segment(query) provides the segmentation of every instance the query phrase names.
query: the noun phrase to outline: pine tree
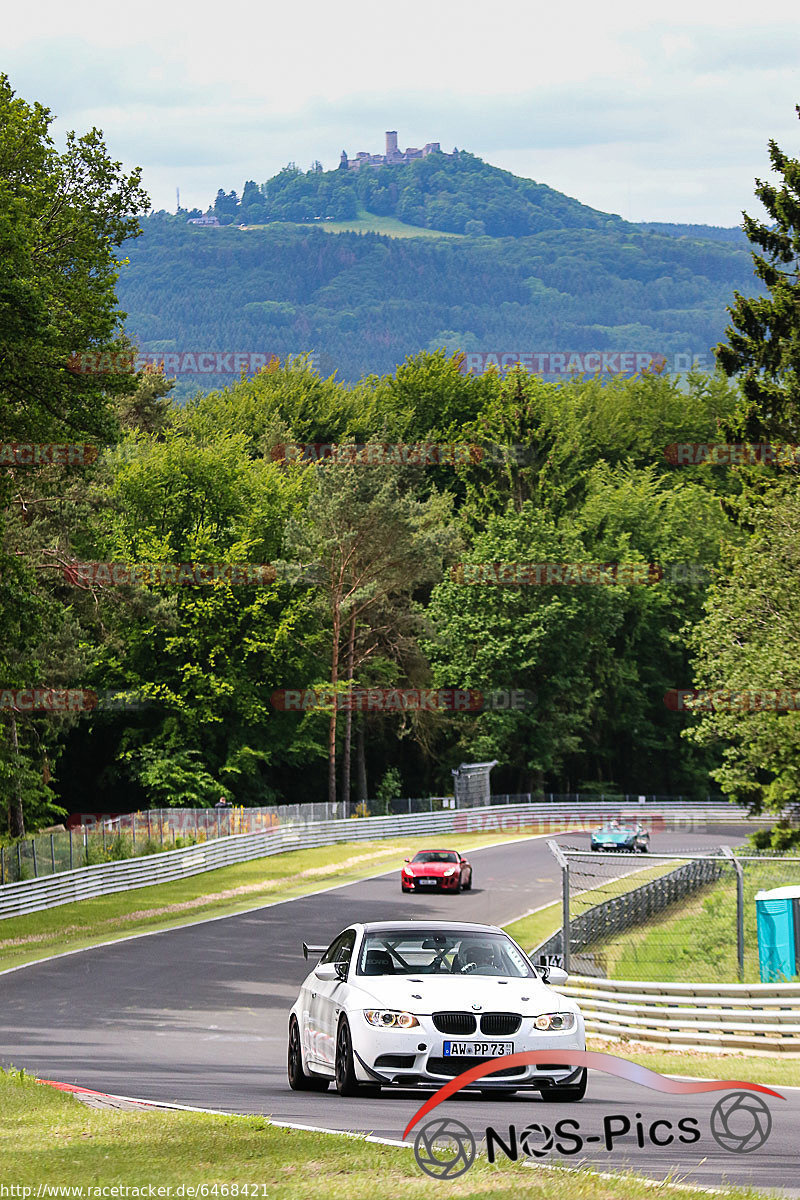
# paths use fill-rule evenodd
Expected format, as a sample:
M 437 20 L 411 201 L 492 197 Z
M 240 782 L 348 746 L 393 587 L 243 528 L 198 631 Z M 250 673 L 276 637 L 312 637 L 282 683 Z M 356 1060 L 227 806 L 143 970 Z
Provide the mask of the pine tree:
M 791 442 L 800 440 L 800 160 L 786 156 L 774 140 L 768 142 L 772 168 L 781 178 L 777 184 L 756 180 L 755 193 L 772 220 L 767 224 L 743 213 L 743 227 L 754 249 L 752 253 L 756 276 L 765 285 L 766 293 L 748 299 L 736 291 L 733 305 L 728 308 L 733 322 L 726 330 L 727 342 L 716 346 L 717 361 L 728 376 L 739 376 L 743 398 L 737 413 L 737 432 L 750 440 L 773 439 Z M 795 108 L 800 118 L 800 104 Z

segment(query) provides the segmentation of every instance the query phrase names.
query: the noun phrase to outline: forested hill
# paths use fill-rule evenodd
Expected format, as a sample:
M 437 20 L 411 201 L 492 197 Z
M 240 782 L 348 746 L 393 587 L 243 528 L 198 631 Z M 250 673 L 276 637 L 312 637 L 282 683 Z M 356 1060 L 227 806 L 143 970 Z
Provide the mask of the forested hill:
M 128 312 L 127 329 L 143 349 L 159 351 L 186 349 L 263 351 L 281 356 L 315 351 L 321 369 L 352 381 L 365 373 L 390 372 L 412 352 L 444 346 L 451 350 L 627 350 L 706 353 L 722 336 L 733 291 L 754 292 L 750 254 L 736 244 L 651 233 L 612 217 L 601 226 L 590 209 L 590 225 L 551 228 L 523 237 L 390 237 L 369 233 L 330 233 L 315 225 L 272 224 L 260 229 L 204 228 L 187 225 L 185 216 L 153 215 L 143 221 L 144 236 L 125 244 L 131 265 L 122 272 L 118 290 L 121 308 Z M 181 382 L 179 392 L 196 388 L 197 378 Z
M 379 216 L 390 216 L 415 227 L 475 236 L 524 236 L 554 229 L 600 229 L 622 223 L 620 217 L 597 211 L 547 186 L 487 164 L 475 156 L 462 151 L 455 158 L 436 153 L 407 165 L 386 166 L 376 169 L 322 171 L 321 166 L 304 173 L 292 163 L 262 185 L 247 181 L 241 196 L 219 190 L 213 208 L 221 224 L 237 223 L 258 224 L 275 221 L 303 222 L 323 220 L 339 221 L 354 218 L 362 211 Z

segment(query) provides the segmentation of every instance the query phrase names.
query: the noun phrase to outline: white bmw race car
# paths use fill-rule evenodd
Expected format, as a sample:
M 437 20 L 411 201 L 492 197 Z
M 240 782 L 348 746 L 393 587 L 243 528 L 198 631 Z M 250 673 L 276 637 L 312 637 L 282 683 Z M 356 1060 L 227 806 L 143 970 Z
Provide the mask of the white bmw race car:
M 586 1090 L 586 1071 L 558 1062 L 558 1050 L 585 1050 L 584 1022 L 576 1002 L 555 992 L 546 983 L 563 983 L 567 976 L 560 968 L 536 968 L 516 943 L 499 928 L 487 925 L 419 920 L 354 924 L 342 932 L 327 948 L 303 946 L 305 954 L 321 954 L 321 960 L 304 982 L 289 1017 L 288 1078 L 293 1090 L 326 1090 L 331 1080 L 345 1097 L 384 1086 L 440 1086 L 469 1068 L 502 1056 L 524 1051 L 553 1050 L 553 1063 L 517 1066 L 484 1077 L 470 1086 L 488 1092 L 534 1089 L 553 1100 L 581 1100 Z

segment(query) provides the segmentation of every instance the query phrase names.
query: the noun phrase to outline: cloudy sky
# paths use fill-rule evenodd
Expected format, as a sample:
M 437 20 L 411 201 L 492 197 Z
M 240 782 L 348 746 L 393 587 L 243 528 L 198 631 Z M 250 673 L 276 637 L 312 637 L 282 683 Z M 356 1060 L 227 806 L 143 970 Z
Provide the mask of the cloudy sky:
M 720 0 L 671 0 L 657 17 L 637 0 L 617 0 L 611 7 L 579 0 L 571 5 L 512 0 L 404 0 L 397 13 L 377 0 L 310 0 L 278 9 L 268 0 L 193 6 L 173 0 L 142 0 L 130 9 L 89 0 L 14 5 L 4 16 L 2 67 L 18 94 L 51 107 L 58 119 L 53 131 L 101 127 L 114 158 L 141 166 L 155 208 L 174 209 L 177 185 L 184 205 L 206 207 L 220 187 L 240 191 L 245 178 L 262 182 L 291 160 L 306 170 L 316 158 L 332 169 L 342 149 L 381 151 L 386 128 L 398 129 L 400 147 L 438 140 L 447 151 L 455 146 L 628 219 L 737 224 L 743 207 L 754 213 L 753 178 L 768 175 L 767 140 L 772 137 L 792 156 L 800 155 L 800 27 L 796 0 L 778 0 L 737 12 Z

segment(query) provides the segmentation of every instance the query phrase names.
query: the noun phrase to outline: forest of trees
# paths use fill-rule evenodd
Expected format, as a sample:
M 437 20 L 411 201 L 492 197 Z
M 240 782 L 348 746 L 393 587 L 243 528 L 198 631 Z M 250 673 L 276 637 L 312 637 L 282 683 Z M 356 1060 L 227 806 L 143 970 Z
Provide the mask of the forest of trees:
M 557 229 L 526 237 L 497 239 L 395 238 L 375 234 L 339 233 L 279 224 L 260 230 L 196 228 L 173 216 L 155 214 L 142 220 L 143 236 L 123 247 L 130 264 L 120 274 L 119 292 L 129 334 L 148 352 L 184 349 L 263 351 L 280 356 L 313 351 L 322 371 L 353 382 L 363 375 L 388 373 L 418 350 L 630 350 L 707 354 L 724 332 L 727 305 L 734 290 L 752 293 L 756 288 L 748 253 L 732 243 L 671 238 L 619 222 L 604 228 Z M 192 394 L 194 379 L 179 380 L 179 395 Z
M 458 761 L 497 758 L 493 786 L 503 792 L 596 790 L 703 795 L 716 786 L 757 806 L 791 799 L 797 776 L 798 712 L 686 713 L 664 701 L 671 689 L 724 686 L 799 689 L 796 468 L 777 465 L 682 465 L 664 451 L 670 444 L 747 440 L 800 442 L 799 165 L 771 149 L 782 187 L 758 191 L 774 224 L 747 223 L 760 292 L 734 297 L 719 373 L 548 383 L 526 373 L 464 375 L 458 354 L 420 349 L 395 369 L 349 382 L 320 373 L 302 358 L 181 403 L 157 367 L 134 374 L 78 375 L 66 367 L 71 352 L 130 346 L 114 293 L 123 255 L 134 259 L 135 218 L 147 207 L 136 172 L 126 177 L 94 133 L 58 152 L 49 138 L 50 113 L 19 100 L 0 76 L 0 208 L 15 215 L 3 229 L 5 270 L 0 298 L 0 439 L 5 446 L 58 441 L 98 446 L 96 459 L 29 466 L 6 455 L 0 475 L 0 682 L 4 695 L 21 688 L 83 688 L 115 693 L 120 703 L 87 712 L 28 712 L 0 706 L 0 819 L 13 834 L 51 818 L 59 809 L 211 804 L 221 795 L 243 805 L 374 793 L 391 770 L 406 795 L 441 793 Z M 381 285 L 393 250 L 377 238 L 343 243 L 311 230 L 306 244 L 278 233 L 262 293 L 289 305 L 327 289 L 330 313 L 341 315 L 343 274 L 362 299 L 391 303 Z M 525 694 L 526 706 L 461 712 L 290 710 L 274 700 L 281 689 L 450 688 Z M 647 584 L 513 586 L 468 582 L 470 564 L 611 563 L 659 567 Z M 687 255 L 684 275 L 673 258 L 669 276 L 655 277 L 634 234 L 626 283 L 633 294 L 684 309 L 695 285 L 690 242 L 639 234 Z M 466 299 L 498 310 L 497 337 L 508 330 L 491 289 L 521 287 L 520 264 L 509 251 L 504 278 L 490 262 L 469 284 L 456 259 L 431 259 L 417 288 L 431 295 L 460 279 Z M 185 583 L 153 570 L 135 577 L 83 570 L 84 564 L 273 564 L 263 577 Z M 469 457 L 455 465 L 387 461 L 380 446 L 424 443 L 522 449 Z M 285 455 L 286 443 L 372 444 L 376 451 L 308 461 Z M 234 242 L 192 243 L 185 260 L 223 277 Z M 707 279 L 722 291 L 736 247 L 706 246 Z M 197 343 L 210 348 L 205 286 L 194 288 Z M 167 245 L 176 234 L 165 222 L 150 241 Z M 553 283 L 566 270 L 553 243 Z M 363 267 L 374 251 L 383 259 L 384 272 Z M 239 306 L 258 302 L 240 287 Z

